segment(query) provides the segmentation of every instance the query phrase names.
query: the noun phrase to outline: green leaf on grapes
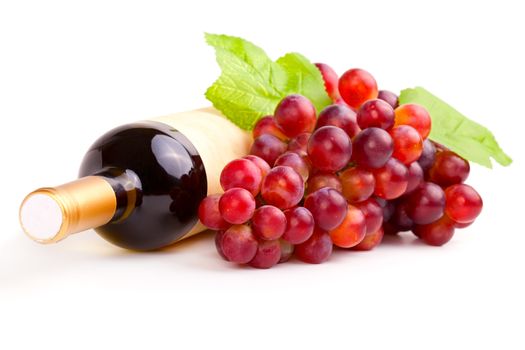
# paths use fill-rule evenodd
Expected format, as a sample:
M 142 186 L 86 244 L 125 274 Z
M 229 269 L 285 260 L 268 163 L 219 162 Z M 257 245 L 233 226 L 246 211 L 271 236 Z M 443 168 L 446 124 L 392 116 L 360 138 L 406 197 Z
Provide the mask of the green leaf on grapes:
M 460 155 L 464 158 L 489 168 L 492 168 L 491 158 L 506 167 L 512 163 L 512 159 L 501 149 L 492 133 L 485 127 L 469 119 L 452 107 L 420 86 L 419 87 L 402 90 L 399 99 L 399 104 L 415 103 L 424 106 L 428 111 L 432 120 L 432 126 L 429 138 L 444 145 Z
M 302 55 L 295 53 L 290 53 L 280 58 L 275 62 L 270 59 L 262 49 L 241 38 L 223 35 L 205 34 L 206 42 L 215 48 L 216 58 L 222 72 L 220 76 L 206 92 L 206 98 L 231 121 L 243 129 L 251 130 L 259 118 L 265 115 L 272 114 L 280 100 L 290 94 L 300 94 L 310 99 L 318 111 L 329 105 L 331 101 L 325 90 L 323 79 L 318 69 Z

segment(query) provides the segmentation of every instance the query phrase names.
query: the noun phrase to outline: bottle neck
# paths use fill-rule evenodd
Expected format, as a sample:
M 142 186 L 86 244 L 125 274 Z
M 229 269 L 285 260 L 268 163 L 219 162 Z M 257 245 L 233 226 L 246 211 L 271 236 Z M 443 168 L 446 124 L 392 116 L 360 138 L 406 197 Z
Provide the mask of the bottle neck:
M 40 188 L 26 196 L 20 208 L 20 222 L 25 233 L 34 240 L 41 243 L 55 243 L 65 238 L 71 234 L 98 227 L 109 223 L 123 220 L 132 213 L 134 208 L 140 203 L 140 181 L 134 172 L 110 169 L 95 175 L 83 177 L 71 182 L 55 187 Z

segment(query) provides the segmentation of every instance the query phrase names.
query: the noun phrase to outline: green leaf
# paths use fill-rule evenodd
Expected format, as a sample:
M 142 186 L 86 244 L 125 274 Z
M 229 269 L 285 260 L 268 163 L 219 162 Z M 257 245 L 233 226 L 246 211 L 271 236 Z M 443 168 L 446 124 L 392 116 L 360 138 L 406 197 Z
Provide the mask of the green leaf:
M 304 57 L 296 53 L 290 53 L 273 62 L 262 49 L 241 38 L 223 35 L 205 34 L 206 42 L 215 48 L 217 61 L 222 71 L 221 75 L 208 89 L 205 94 L 208 100 L 229 119 L 243 129 L 251 130 L 259 118 L 265 115 L 272 114 L 280 100 L 290 94 L 301 94 L 310 99 L 318 111 L 329 105 L 331 101 L 325 90 L 322 77 L 318 69 Z
M 501 149 L 492 133 L 485 127 L 469 119 L 449 105 L 420 86 L 412 89 L 406 89 L 401 92 L 399 99 L 400 104 L 415 103 L 424 106 L 428 111 L 432 119 L 432 126 L 429 138 L 446 146 L 466 159 L 487 167 L 492 168 L 491 157 L 500 164 L 506 167 L 512 163 L 512 159 Z

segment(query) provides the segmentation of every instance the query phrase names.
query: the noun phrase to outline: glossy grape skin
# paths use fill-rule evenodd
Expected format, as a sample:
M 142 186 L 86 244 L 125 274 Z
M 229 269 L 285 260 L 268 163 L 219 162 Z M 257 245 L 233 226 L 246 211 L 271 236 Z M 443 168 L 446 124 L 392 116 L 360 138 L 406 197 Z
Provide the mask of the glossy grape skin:
M 322 63 L 315 63 L 316 66 L 320 71 L 324 81 L 325 89 L 329 96 L 335 102 L 340 96 L 339 92 L 338 87 L 339 78 L 337 74 L 331 67 L 326 64 Z
M 422 106 L 415 104 L 404 104 L 395 109 L 395 126 L 402 125 L 408 125 L 412 127 L 417 130 L 423 141 L 427 138 L 430 133 L 431 127 L 431 118 L 427 110 Z
M 290 208 L 298 204 L 301 200 L 304 194 L 304 183 L 302 178 L 298 173 L 288 166 L 277 166 L 272 169 L 263 180 L 261 188 L 261 195 L 267 204 L 273 205 L 282 210 Z
M 471 223 L 480 215 L 483 205 L 482 197 L 471 186 L 464 184 L 457 184 L 449 187 L 445 190 L 446 203 L 445 207 L 445 211 L 449 218 L 460 224 L 466 224 Z
M 198 209 L 198 213 L 199 219 L 203 225 L 210 229 L 217 230 L 224 230 L 231 226 L 231 225 L 223 219 L 220 213 L 219 208 L 219 202 L 221 195 L 219 194 L 213 194 L 215 195 L 210 195 L 203 199 L 200 204 Z
M 382 168 L 372 170 L 375 180 L 375 185 L 374 194 L 381 198 L 389 200 L 397 198 L 404 194 L 408 185 L 408 171 L 405 165 L 396 159 L 391 157 Z
M 428 112 L 425 107 L 417 104 L 404 104 L 395 109 L 395 125 L 408 125 L 412 127 L 417 130 L 423 140 L 427 139 L 430 133 L 432 122 L 431 116 Z
M 434 165 L 429 169 L 429 180 L 443 187 L 447 187 L 456 184 L 463 183 L 468 177 L 470 170 L 470 165 L 467 161 L 452 151 L 447 150 L 436 153 Z
M 220 184 L 224 191 L 228 190 L 232 188 L 243 188 L 249 191 L 254 197 L 258 194 L 260 189 L 262 178 L 262 173 L 260 168 L 252 161 L 245 159 L 235 159 L 227 164 L 223 169 L 220 175 Z
M 353 153 L 352 160 L 356 162 L 358 166 L 375 169 L 383 167 L 391 156 L 393 152 L 393 141 L 388 132 L 382 129 L 372 127 L 361 131 L 352 141 Z
M 445 207 L 445 194 L 441 187 L 431 182 L 424 182 L 406 198 L 406 211 L 409 217 L 413 220 L 415 224 L 421 225 L 425 225 L 437 220 L 443 215 Z
M 309 139 L 311 135 L 311 133 L 302 133 L 297 136 L 291 140 L 290 141 L 288 145 L 288 151 L 296 153 L 302 157 L 307 156 L 307 147 Z
M 242 159 L 246 159 L 252 162 L 259 168 L 261 172 L 262 178 L 264 178 L 270 170 L 271 168 L 267 162 L 263 159 L 257 156 L 253 155 L 247 155 L 242 158 Z
M 283 131 L 286 136 L 293 138 L 302 133 L 308 132 L 309 133 L 313 131 L 316 123 L 316 110 L 312 103 L 305 97 L 301 95 L 295 94 L 286 96 L 277 106 L 274 113 L 274 117 L 277 124 Z
M 250 150 L 250 154 L 257 156 L 261 158 L 267 162 L 271 166 L 273 166 L 274 162 L 280 155 L 286 151 L 287 147 L 286 143 L 285 143 L 274 136 L 267 134 L 263 134 L 254 140 Z
M 358 125 L 361 129 L 365 129 L 371 127 L 376 127 L 387 130 L 391 128 L 394 124 L 395 117 L 394 110 L 391 105 L 384 101 L 380 99 L 373 99 L 375 100 L 370 100 L 364 103 L 359 109 L 356 116 Z
M 335 174 L 329 173 L 317 173 L 314 175 L 310 176 L 307 182 L 307 185 L 305 193 L 307 195 L 320 189 L 325 187 L 329 187 L 342 192 L 342 184 L 339 178 Z
M 252 260 L 248 264 L 253 267 L 262 269 L 266 269 L 270 268 L 278 263 L 281 257 L 281 246 L 279 240 L 259 240 L 256 253 Z
M 360 251 L 369 251 L 373 249 L 380 244 L 384 236 L 384 231 L 382 227 L 381 226 L 378 230 L 370 234 L 365 235 L 364 239 L 358 244 L 350 249 Z
M 347 203 L 344 197 L 337 190 L 326 187 L 309 194 L 305 199 L 304 206 L 306 208 L 311 212 L 317 226 L 324 230 L 329 231 L 340 225 L 346 215 L 347 207 Z
M 221 197 L 219 201 L 219 208 L 222 218 L 229 223 L 234 224 L 242 224 L 251 219 L 255 210 L 255 200 L 252 194 L 247 190 L 240 188 L 233 188 L 226 191 Z
M 309 174 L 309 167 L 304 158 L 293 152 L 285 152 L 280 156 L 276 159 L 274 166 L 288 166 L 295 170 L 302 177 L 303 181 L 307 181 Z
M 245 264 L 251 261 L 254 257 L 258 248 L 258 242 L 252 232 L 252 229 L 246 225 L 233 225 L 223 233 L 219 241 L 220 249 L 228 261 L 241 264 Z
M 284 133 L 283 131 L 277 124 L 274 117 L 270 115 L 271 116 L 265 116 L 259 119 L 255 125 L 252 132 L 253 140 L 264 134 L 269 134 L 276 137 L 282 141 L 288 141 L 288 137 Z
M 407 167 L 408 173 L 408 182 L 405 194 L 411 193 L 413 191 L 424 181 L 424 174 L 423 170 L 418 162 L 413 162 Z
M 429 245 L 436 246 L 441 246 L 450 241 L 454 234 L 455 229 L 452 221 L 448 217 L 444 216 L 443 217 L 429 224 L 423 225 L 416 225 L 413 229 L 414 234 L 418 237 L 424 242 Z
M 287 221 L 286 228 L 282 237 L 283 239 L 292 244 L 299 244 L 305 242 L 312 234 L 314 230 L 315 226 L 314 218 L 313 217 L 309 210 L 303 207 L 297 207 L 286 210 L 284 213 Z
M 349 203 L 355 203 L 363 201 L 369 198 L 373 194 L 375 186 L 375 180 L 373 175 L 371 172 L 361 168 L 353 167 L 345 170 L 339 174 L 339 179 L 342 185 L 342 193 L 343 195 Z
M 406 208 L 407 204 L 405 200 L 403 200 L 396 203 L 394 211 L 389 221 L 390 224 L 393 225 L 398 232 L 402 232 L 411 230 L 414 226 L 414 221 L 407 215 Z
M 312 135 L 308 143 L 308 155 L 311 162 L 314 167 L 322 171 L 330 172 L 334 172 L 339 170 L 346 166 L 350 159 L 352 154 L 352 144 L 350 139 L 346 133 L 341 129 L 333 126 L 327 126 L 317 129 Z
M 400 161 L 404 164 L 407 165 L 419 159 L 422 153 L 423 147 L 423 142 L 417 130 L 407 125 L 400 125 L 391 129 L 389 133 L 391 135 L 393 142 L 393 152 L 392 156 Z
M 376 81 L 371 74 L 364 70 L 360 69 L 350 69 L 341 76 L 339 80 L 339 92 L 344 101 L 352 108 L 359 108 L 362 104 L 368 100 L 377 98 L 378 94 L 378 90 Z
M 418 161 L 423 171 L 426 172 L 431 168 L 435 161 L 436 149 L 433 142 L 431 140 L 427 139 L 423 141 L 423 147 L 422 152 Z
M 279 208 L 269 205 L 265 205 L 256 209 L 252 218 L 252 228 L 253 232 L 259 239 L 268 240 L 274 240 L 280 238 L 283 234 L 287 226 L 287 222 L 285 214 Z
M 329 259 L 330 255 L 332 254 L 333 246 L 332 242 L 328 233 L 320 228 L 316 227 L 311 237 L 306 241 L 302 243 L 295 246 L 295 250 L 294 252 L 297 258 L 304 262 L 314 264 L 318 264 L 324 262 Z
M 350 205 L 349 204 L 346 215 L 342 223 L 334 229 L 328 232 L 334 245 L 343 248 L 350 248 L 362 241 L 366 234 L 366 223 L 365 216 L 361 210 L 354 206 Z
M 358 203 L 354 204 L 357 208 L 361 210 L 365 217 L 366 227 L 366 234 L 370 234 L 378 230 L 381 226 L 383 222 L 383 210 L 381 206 L 375 198 L 370 198 L 365 201 Z
M 386 90 L 380 90 L 378 94 L 378 99 L 380 99 L 388 103 L 391 107 L 395 109 L 399 106 L 398 96 L 394 93 L 390 91 Z
M 352 138 L 358 134 L 361 130 L 358 125 L 356 118 L 356 114 L 353 110 L 346 106 L 342 105 L 335 104 L 327 107 L 320 112 L 317 122 L 316 127 L 318 129 L 324 126 L 335 126 L 340 128 L 344 130 L 349 137 Z
M 294 245 L 282 239 L 279 240 L 280 245 L 281 255 L 279 260 L 278 263 L 283 263 L 287 261 L 292 257 L 294 250 Z
M 220 230 L 216 232 L 214 240 L 216 249 L 218 253 L 224 260 L 229 261 L 227 257 L 224 254 L 222 250 L 221 243 L 222 245 L 221 241 L 225 231 L 224 230 Z

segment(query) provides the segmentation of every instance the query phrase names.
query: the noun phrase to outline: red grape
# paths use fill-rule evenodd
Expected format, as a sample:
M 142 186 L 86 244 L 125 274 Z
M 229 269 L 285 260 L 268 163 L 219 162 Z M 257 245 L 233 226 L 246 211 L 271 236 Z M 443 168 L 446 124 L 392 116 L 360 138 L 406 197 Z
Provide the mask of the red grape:
M 389 223 L 399 232 L 409 231 L 413 228 L 414 224 L 413 220 L 407 215 L 406 208 L 407 204 L 405 200 L 397 202 L 393 213 L 391 219 L 390 217 Z
M 302 133 L 297 136 L 291 140 L 290 141 L 288 145 L 288 151 L 296 153 L 302 157 L 307 156 L 307 147 L 309 139 L 311 135 L 310 133 Z
M 446 187 L 464 182 L 468 176 L 470 171 L 470 165 L 467 161 L 452 151 L 446 150 L 437 153 L 435 159 L 434 165 L 430 168 L 429 173 L 430 181 L 434 182 L 443 187 Z
M 251 219 L 255 210 L 255 200 L 252 194 L 247 190 L 240 188 L 233 188 L 226 191 L 221 197 L 219 201 L 219 210 L 224 220 L 232 224 L 241 224 L 246 222 Z
M 342 129 L 331 126 L 325 126 L 315 131 L 310 138 L 308 145 L 308 152 L 309 158 L 313 166 L 321 171 L 332 172 L 338 171 L 347 165 L 352 153 L 352 143 L 348 136 Z
M 365 201 L 358 203 L 354 204 L 357 208 L 361 210 L 365 217 L 366 227 L 366 234 L 370 234 L 378 230 L 381 226 L 383 222 L 383 209 L 375 198 L 370 198 Z
M 312 215 L 309 210 L 303 207 L 296 207 L 286 210 L 285 213 L 287 222 L 286 224 L 286 228 L 282 237 L 282 238 L 290 243 L 294 244 L 298 244 L 302 243 L 308 239 L 312 234 L 314 230 L 315 224 L 314 219 Z
M 198 210 L 198 215 L 200 220 L 203 225 L 210 229 L 217 230 L 223 230 L 228 228 L 231 225 L 223 219 L 220 213 L 219 208 L 219 202 L 221 195 L 217 194 L 213 194 L 215 195 L 210 195 L 203 199 L 200 204 Z
M 419 159 L 423 149 L 423 142 L 418 132 L 413 127 L 406 125 L 400 125 L 390 129 L 390 134 L 393 140 L 394 147 L 392 156 L 407 165 Z
M 446 201 L 445 210 L 447 215 L 454 221 L 461 224 L 467 224 L 473 222 L 481 212 L 483 205 L 482 197 L 470 186 L 465 184 L 457 184 L 449 187 L 445 190 Z
M 354 246 L 361 242 L 365 236 L 366 232 L 366 223 L 365 216 L 361 210 L 349 204 L 346 215 L 342 223 L 334 229 L 329 232 L 332 241 L 336 246 L 344 248 L 349 248 Z
M 257 156 L 261 158 L 267 162 L 271 166 L 273 166 L 274 162 L 280 155 L 286 151 L 287 145 L 276 137 L 272 135 L 268 134 L 263 134 L 254 140 L 250 150 L 250 154 Z
M 429 224 L 438 219 L 443 215 L 445 206 L 445 195 L 440 186 L 430 182 L 424 182 L 407 197 L 407 202 L 406 211 L 409 217 L 413 220 L 415 224 L 422 225 Z
M 218 253 L 224 260 L 229 261 L 227 257 L 224 254 L 222 250 L 222 243 L 221 241 L 225 231 L 221 230 L 216 232 L 214 242 L 215 240 L 215 246 Z
M 361 106 L 357 113 L 357 123 L 361 129 L 365 129 L 371 127 L 377 127 L 383 129 L 390 129 L 394 125 L 394 121 L 395 117 L 394 110 L 388 103 L 380 99 L 374 99 L 366 102 Z
M 278 263 L 281 257 L 281 246 L 279 240 L 263 241 L 258 242 L 257 250 L 255 255 L 249 263 L 249 265 L 253 267 L 262 269 L 266 269 L 270 268 Z
M 425 172 L 431 168 L 435 161 L 436 149 L 433 142 L 428 139 L 427 139 L 423 141 L 423 147 L 422 152 L 418 161 L 423 171 Z
M 255 210 L 252 219 L 252 225 L 253 233 L 259 238 L 265 240 L 275 240 L 282 236 L 287 226 L 287 222 L 285 214 L 279 209 L 270 205 L 265 205 Z
M 373 194 L 375 186 L 375 180 L 373 174 L 370 172 L 361 168 L 353 167 L 354 168 L 349 168 L 339 174 L 339 179 L 342 185 L 342 193 L 348 202 L 353 203 L 364 201 Z
M 355 246 L 350 249 L 352 249 L 358 251 L 367 251 L 371 250 L 380 244 L 384 236 L 384 231 L 382 226 L 378 230 L 370 234 L 367 234 L 361 242 Z
M 401 162 L 394 158 L 390 158 L 382 168 L 372 170 L 375 180 L 375 188 L 374 192 L 376 196 L 389 200 L 397 198 L 404 194 L 408 185 L 408 170 Z
M 328 260 L 331 254 L 333 249 L 333 245 L 331 240 L 329 234 L 321 229 L 316 227 L 311 237 L 306 241 L 300 244 L 295 247 L 295 255 L 302 261 L 313 264 L 318 264 Z
M 395 125 L 408 125 L 412 127 L 417 130 L 423 140 L 427 138 L 430 132 L 431 128 L 431 118 L 427 110 L 422 106 L 415 104 L 404 104 L 395 109 Z
M 303 182 L 307 180 L 309 175 L 309 167 L 303 158 L 296 153 L 292 152 L 285 152 L 276 160 L 274 166 L 289 166 L 299 174 L 303 178 Z
M 393 153 L 393 141 L 388 132 L 382 129 L 371 127 L 360 132 L 353 140 L 353 155 L 352 159 L 360 166 L 367 168 L 380 168 L 384 166 Z
M 326 91 L 331 99 L 334 101 L 340 97 L 338 87 L 338 81 L 339 79 L 337 74 L 331 67 L 326 64 L 322 63 L 315 63 L 316 66 L 320 71 L 323 78 Z
M 254 257 L 258 248 L 258 243 L 249 226 L 245 225 L 233 225 L 223 233 L 219 240 L 220 250 L 229 261 L 242 264 L 250 262 Z
M 311 176 L 308 180 L 305 194 L 307 195 L 320 189 L 326 187 L 334 188 L 340 192 L 342 191 L 342 185 L 338 177 L 331 173 L 316 173 L 315 175 Z
M 257 156 L 253 155 L 248 155 L 243 157 L 243 159 L 246 159 L 252 162 L 261 170 L 262 178 L 264 178 L 271 168 L 267 162 L 263 159 Z
M 279 240 L 280 245 L 281 255 L 278 263 L 283 263 L 287 261 L 292 257 L 294 250 L 294 245 L 282 239 Z
M 295 94 L 286 96 L 277 106 L 274 115 L 277 124 L 284 132 L 286 136 L 292 138 L 302 133 L 308 132 L 312 132 L 315 126 L 316 120 L 316 110 L 312 103 L 304 96 Z
M 313 215 L 316 225 L 322 229 L 327 231 L 331 230 L 340 225 L 346 215 L 347 205 L 345 198 L 336 190 L 331 188 L 325 187 L 314 192 L 308 195 L 305 200 L 304 205 Z
M 360 69 L 350 69 L 341 76 L 339 80 L 339 92 L 344 101 L 350 106 L 354 108 L 359 108 L 362 104 L 368 100 L 377 98 L 378 92 L 377 83 L 371 74 L 364 70 Z
M 442 218 L 438 220 L 428 224 L 422 225 L 416 225 L 413 229 L 414 233 L 428 245 L 437 246 L 441 246 L 448 242 L 453 236 L 455 229 L 452 221 L 444 215 Z
M 277 166 L 272 169 L 263 180 L 261 188 L 261 194 L 266 203 L 273 205 L 281 209 L 287 209 L 296 205 L 300 202 L 304 194 L 304 184 L 303 180 L 299 174 L 291 168 L 287 166 Z
M 277 125 L 274 116 L 266 116 L 259 119 L 255 125 L 252 134 L 254 139 L 255 139 L 264 134 L 269 134 L 276 137 L 282 141 L 287 141 L 288 137 L 284 133 L 281 128 Z
M 411 192 L 417 188 L 424 180 L 424 173 L 419 163 L 417 162 L 413 162 L 407 167 L 408 171 L 408 181 L 407 188 L 405 192 L 405 194 L 407 194 Z
M 396 94 L 390 91 L 386 90 L 380 90 L 378 94 L 378 99 L 380 99 L 386 102 L 393 108 L 397 108 L 399 104 L 398 97 Z
M 356 114 L 353 110 L 346 106 L 342 105 L 335 104 L 327 107 L 320 112 L 317 122 L 316 127 L 318 129 L 324 126 L 335 126 L 340 128 L 344 130 L 351 139 L 361 130 L 358 125 L 356 118 Z
M 245 159 L 237 159 L 228 163 L 223 169 L 220 175 L 220 182 L 222 187 L 225 191 L 232 188 L 243 188 L 249 191 L 255 197 L 259 192 L 262 179 L 262 173 L 259 167 L 252 161 Z

